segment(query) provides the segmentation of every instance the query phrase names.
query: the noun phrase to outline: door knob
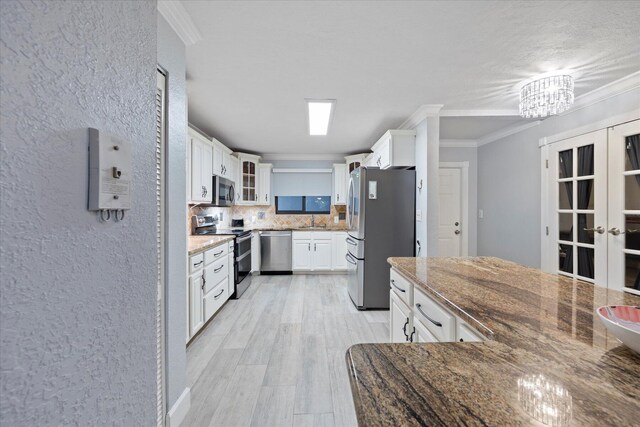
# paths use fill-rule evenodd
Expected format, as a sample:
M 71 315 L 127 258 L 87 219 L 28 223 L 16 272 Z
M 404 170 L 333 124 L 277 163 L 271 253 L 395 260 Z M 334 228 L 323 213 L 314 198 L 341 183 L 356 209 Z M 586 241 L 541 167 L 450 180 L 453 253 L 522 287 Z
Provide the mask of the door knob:
M 455 230 L 454 234 L 455 233 L 457 235 L 458 235 L 462 232 L 459 230 Z
M 583 228 L 584 231 L 595 232 L 599 234 L 603 234 L 605 231 L 605 229 L 603 227 L 599 226 L 595 228 Z
M 616 236 L 620 235 L 621 233 L 621 232 L 618 228 L 612 227 L 608 232 L 613 235 Z

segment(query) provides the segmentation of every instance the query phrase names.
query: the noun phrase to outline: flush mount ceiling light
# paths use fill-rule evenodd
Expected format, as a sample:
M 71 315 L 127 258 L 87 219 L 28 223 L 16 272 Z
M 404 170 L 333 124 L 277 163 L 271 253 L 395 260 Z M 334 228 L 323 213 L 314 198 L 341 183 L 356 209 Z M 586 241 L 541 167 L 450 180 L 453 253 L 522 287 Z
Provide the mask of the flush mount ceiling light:
M 527 83 L 520 89 L 520 98 L 519 111 L 521 116 L 525 118 L 530 118 L 545 117 L 558 114 L 570 108 L 574 101 L 574 81 L 572 75 L 562 74 L 558 74 L 544 77 Z
M 327 135 L 329 126 L 332 118 L 336 100 L 334 99 L 306 99 L 308 110 L 308 120 L 309 134 L 312 136 L 322 136 Z

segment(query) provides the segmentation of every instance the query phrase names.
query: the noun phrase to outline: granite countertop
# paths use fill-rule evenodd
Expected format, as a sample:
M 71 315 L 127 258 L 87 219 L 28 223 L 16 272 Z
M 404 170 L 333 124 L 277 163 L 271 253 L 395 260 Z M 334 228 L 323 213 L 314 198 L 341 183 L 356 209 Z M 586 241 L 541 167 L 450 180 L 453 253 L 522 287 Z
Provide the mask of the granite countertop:
M 188 236 L 188 255 L 194 255 L 207 250 L 215 247 L 223 243 L 234 240 L 234 235 L 218 235 L 196 236 L 190 235 L 192 236 Z
M 594 311 L 599 306 L 611 304 L 640 305 L 640 297 L 549 274 L 496 258 L 390 258 L 389 263 L 401 274 L 487 337 L 483 343 L 379 344 L 358 344 L 349 349 L 346 356 L 359 424 L 364 426 L 393 425 L 545 425 L 536 420 L 536 411 L 556 412 L 566 422 L 557 425 L 637 425 L 640 418 L 640 357 L 619 342 L 604 327 Z M 536 394 L 534 384 L 552 391 L 556 403 L 544 408 Z
M 257 226 L 253 227 L 249 226 L 245 226 L 244 230 L 259 231 L 321 231 L 347 231 L 347 228 L 343 226 L 319 227 L 315 227 L 311 228 L 307 227 L 293 227 L 291 226 L 287 227 L 267 226 Z

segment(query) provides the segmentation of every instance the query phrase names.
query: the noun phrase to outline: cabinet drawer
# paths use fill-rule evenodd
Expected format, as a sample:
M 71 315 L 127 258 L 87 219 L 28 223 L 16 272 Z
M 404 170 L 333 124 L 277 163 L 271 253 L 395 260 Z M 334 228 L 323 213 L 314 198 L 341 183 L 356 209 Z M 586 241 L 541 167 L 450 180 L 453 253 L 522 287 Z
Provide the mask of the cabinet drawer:
M 225 277 L 222 281 L 215 286 L 212 290 L 205 294 L 203 298 L 204 302 L 204 312 L 205 322 L 213 316 L 222 306 L 229 298 L 229 293 L 228 278 Z
M 205 267 L 204 278 L 205 281 L 203 291 L 204 289 L 204 293 L 208 293 L 211 289 L 219 284 L 224 278 L 228 276 L 228 257 L 224 257 L 223 259 L 218 260 L 211 264 Z
M 458 321 L 457 327 L 456 340 L 460 342 L 481 342 L 485 340 L 479 333 L 475 331 L 469 326 L 465 323 L 461 321 Z
M 393 269 L 390 269 L 390 287 L 398 296 L 408 307 L 412 307 L 413 301 L 413 285 Z
M 312 234 L 311 232 L 307 232 L 293 231 L 292 234 L 292 238 L 293 240 L 306 239 L 310 239 L 312 238 Z
M 412 338 L 413 342 L 420 343 L 438 342 L 438 339 L 429 331 L 420 318 L 414 316 L 413 321 L 413 332 L 414 334 Z
M 439 304 L 423 293 L 417 288 L 414 293 L 414 314 L 426 327 L 440 342 L 448 342 L 455 340 L 455 317 Z
M 204 254 L 200 253 L 189 258 L 189 269 L 190 273 L 193 273 L 201 269 L 202 269 L 204 262 Z
M 223 244 L 207 251 L 204 254 L 204 260 L 205 266 L 215 261 L 224 257 L 228 252 L 228 248 L 226 244 Z

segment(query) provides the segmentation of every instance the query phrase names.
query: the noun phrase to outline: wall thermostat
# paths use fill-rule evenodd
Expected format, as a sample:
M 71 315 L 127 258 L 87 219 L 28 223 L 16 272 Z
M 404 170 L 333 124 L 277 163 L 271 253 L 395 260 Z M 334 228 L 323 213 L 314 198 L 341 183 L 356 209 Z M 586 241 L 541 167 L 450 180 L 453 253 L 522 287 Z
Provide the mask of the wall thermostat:
M 132 149 L 130 143 L 116 136 L 101 130 L 89 128 L 89 196 L 88 209 L 92 211 L 109 211 L 113 210 L 122 212 L 131 208 L 132 155 Z

